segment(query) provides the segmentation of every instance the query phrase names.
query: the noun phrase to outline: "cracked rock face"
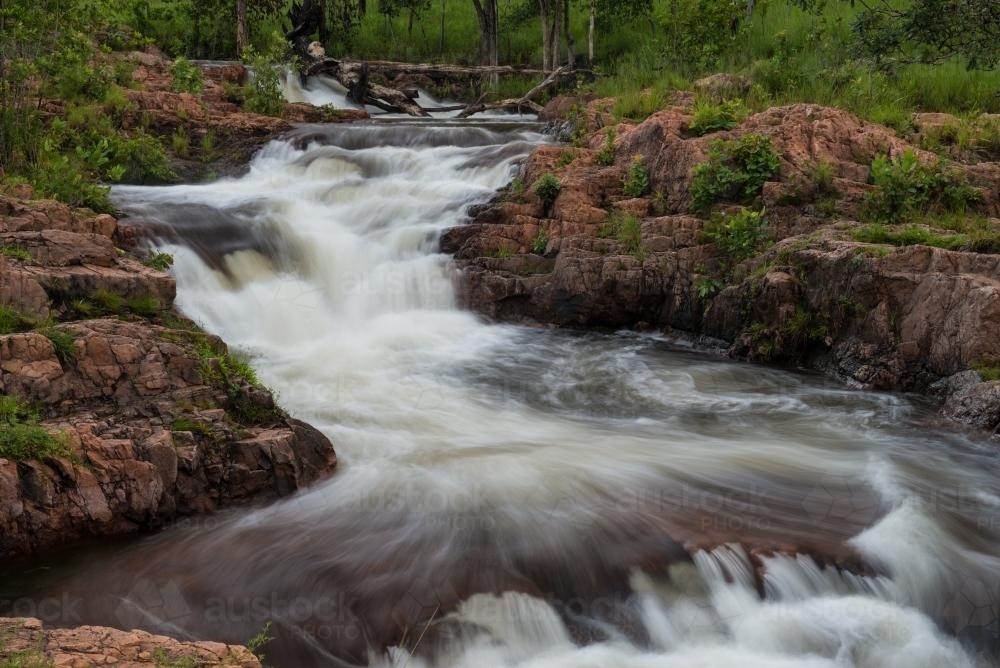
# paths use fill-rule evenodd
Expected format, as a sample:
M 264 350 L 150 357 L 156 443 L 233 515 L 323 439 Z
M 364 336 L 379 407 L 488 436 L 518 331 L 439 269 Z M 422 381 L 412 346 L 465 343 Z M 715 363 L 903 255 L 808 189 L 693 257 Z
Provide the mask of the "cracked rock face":
M 95 537 L 152 529 L 180 515 L 213 511 L 229 505 L 288 495 L 331 472 L 337 463 L 330 441 L 312 427 L 286 417 L 275 405 L 271 394 L 239 377 L 222 378 L 218 358 L 226 354 L 225 344 L 170 311 L 175 293 L 174 278 L 121 254 L 115 247 L 116 220 L 54 203 L 0 197 L 0 245 L 21 250 L 16 257 L 0 257 L 0 305 L 22 315 L 22 331 L 0 335 L 0 392 L 39 409 L 42 425 L 65 440 L 68 455 L 37 461 L 0 460 L 0 559 Z M 116 295 L 124 303 L 139 298 L 155 305 L 157 313 L 140 316 L 129 311 L 73 321 L 72 302 L 91 299 L 98 290 Z M 57 332 L 69 349 L 56 350 L 52 332 Z M 45 319 L 43 328 L 31 326 Z
M 69 629 L 45 629 L 39 620 L 31 618 L 0 618 L 0 659 L 17 656 L 26 665 L 35 665 L 28 660 L 41 661 L 62 668 L 87 668 L 98 665 L 113 665 L 123 668 L 172 665 L 190 665 L 225 668 L 260 668 L 261 663 L 246 647 L 213 642 L 184 642 L 138 630 L 124 631 L 105 627 L 85 626 Z
M 507 192 L 473 212 L 470 224 L 450 229 L 442 236 L 442 251 L 455 255 L 457 290 L 461 304 L 495 319 L 573 327 L 650 328 L 683 332 L 726 342 L 731 356 L 812 366 L 859 387 L 941 393 L 952 386 L 939 381 L 968 370 L 984 359 L 1000 359 L 1000 341 L 995 334 L 1000 318 L 1000 255 L 914 245 L 901 247 L 858 242 L 852 236 L 868 193 L 870 165 L 875 156 L 913 150 L 922 160 L 936 160 L 887 130 L 840 110 L 811 105 L 772 108 L 747 118 L 737 130 L 691 136 L 692 100 L 679 96 L 674 105 L 637 124 L 616 125 L 613 165 L 601 165 L 596 158 L 606 142 L 606 128 L 617 121 L 608 112 L 614 100 L 594 100 L 575 110 L 576 123 L 585 122 L 590 130 L 580 147 L 544 146 L 537 148 L 522 169 L 523 193 Z M 706 159 L 712 143 L 753 132 L 767 136 L 780 159 L 780 171 L 763 187 L 759 203 L 765 206 L 769 246 L 732 267 L 704 232 L 707 216 L 690 211 L 693 168 Z M 1000 217 L 1000 164 L 954 164 L 981 196 L 981 215 Z M 996 428 L 991 413 L 980 406 L 996 389 L 970 388 L 945 414 L 971 424 Z M 622 185 L 637 155 L 648 169 L 650 193 L 640 198 L 626 196 Z M 562 187 L 550 208 L 543 205 L 530 187 L 547 172 L 556 175 Z M 625 240 L 608 228 L 611 210 L 636 217 L 637 239 Z M 831 181 L 821 193 L 812 174 L 819 163 L 829 165 Z M 574 108 L 559 98 L 550 105 L 552 115 Z M 740 206 L 722 203 L 719 209 L 734 214 Z

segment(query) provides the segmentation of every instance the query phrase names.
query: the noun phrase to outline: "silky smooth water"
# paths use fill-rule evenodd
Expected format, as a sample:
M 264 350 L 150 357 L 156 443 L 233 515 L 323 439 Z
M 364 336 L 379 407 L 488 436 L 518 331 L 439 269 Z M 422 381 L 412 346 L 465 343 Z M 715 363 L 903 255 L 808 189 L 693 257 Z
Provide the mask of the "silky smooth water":
M 332 478 L 280 503 L 191 520 L 108 553 L 80 553 L 7 573 L 0 598 L 78 597 L 79 621 L 243 643 L 270 621 L 268 662 L 283 667 L 338 665 L 485 666 L 964 666 L 996 663 L 999 463 L 994 447 L 939 428 L 932 408 L 898 395 L 852 391 L 814 375 L 732 362 L 659 337 L 628 333 L 576 333 L 490 324 L 455 307 L 450 259 L 437 252 L 440 232 L 463 222 L 468 205 L 487 201 L 543 136 L 530 123 L 490 122 L 393 122 L 345 126 L 307 126 L 261 150 L 245 176 L 202 185 L 115 188 L 115 199 L 175 257 L 179 309 L 244 353 L 290 413 L 318 427 L 334 442 L 341 464 Z

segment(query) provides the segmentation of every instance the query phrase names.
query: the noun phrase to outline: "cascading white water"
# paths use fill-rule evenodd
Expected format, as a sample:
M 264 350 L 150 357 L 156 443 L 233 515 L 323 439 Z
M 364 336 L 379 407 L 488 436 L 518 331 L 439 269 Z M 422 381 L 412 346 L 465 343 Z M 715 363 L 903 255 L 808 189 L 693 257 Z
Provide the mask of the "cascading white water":
M 486 200 L 511 177 L 513 163 L 544 138 L 528 125 L 401 123 L 302 129 L 289 141 L 274 141 L 255 158 L 246 176 L 203 185 L 116 189 L 116 198 L 132 215 L 148 221 L 175 260 L 179 308 L 246 354 L 289 412 L 321 428 L 335 443 L 343 468 L 334 478 L 292 499 L 235 515 L 208 530 L 171 531 L 136 545 L 124 557 L 65 575 L 59 587 L 103 587 L 117 602 L 134 600 L 122 573 L 177 588 L 192 614 L 157 629 L 238 641 L 272 620 L 281 644 L 267 654 L 282 666 L 338 665 L 337 660 L 413 666 L 961 666 L 992 663 L 989 620 L 964 615 L 962 585 L 996 580 L 997 455 L 974 443 L 925 428 L 926 410 L 899 396 L 849 391 L 815 377 L 717 360 L 649 336 L 562 333 L 488 324 L 455 308 L 448 259 L 436 252 L 440 231 L 462 222 L 466 205 Z M 236 597 L 266 591 L 297 602 L 345 593 L 328 636 L 285 604 L 264 606 L 265 615 L 209 619 L 213 597 Z M 882 574 L 859 575 L 817 563 L 805 554 L 844 554 L 850 545 Z M 396 647 L 383 656 L 376 643 L 412 604 L 426 607 L 420 624 L 396 628 Z M 94 609 L 94 620 L 115 623 L 106 610 Z M 949 633 L 970 633 L 964 649 Z

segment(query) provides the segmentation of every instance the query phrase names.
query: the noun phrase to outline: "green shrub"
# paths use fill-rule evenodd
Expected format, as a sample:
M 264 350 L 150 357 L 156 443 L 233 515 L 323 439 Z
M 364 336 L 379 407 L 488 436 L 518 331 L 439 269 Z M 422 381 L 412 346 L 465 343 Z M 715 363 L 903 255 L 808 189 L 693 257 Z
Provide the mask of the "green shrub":
M 185 92 L 193 94 L 199 94 L 203 89 L 204 85 L 200 68 L 181 56 L 180 57 L 175 60 L 170 69 L 170 73 L 172 78 L 170 89 L 174 92 Z
M 165 272 L 173 266 L 174 258 L 171 254 L 162 252 L 150 251 L 146 257 L 146 258 L 141 261 L 147 266 L 156 270 Z
M 909 218 L 949 212 L 964 213 L 971 204 L 981 200 L 978 191 L 970 187 L 959 173 L 947 170 L 940 162 L 932 165 L 922 163 L 912 150 L 908 149 L 894 160 L 884 156 L 877 156 L 871 165 L 871 180 L 878 188 L 866 196 L 863 217 L 866 222 L 896 223 Z
M 764 183 L 778 172 L 781 161 L 772 148 L 770 139 L 758 133 L 750 133 L 734 141 L 717 141 L 710 149 L 707 161 L 695 166 L 691 190 L 693 209 L 705 210 L 718 201 L 747 201 L 759 195 Z
M 717 248 L 726 255 L 730 264 L 735 264 L 756 254 L 758 250 L 767 238 L 766 227 L 767 223 L 763 211 L 759 212 L 743 209 L 736 215 L 718 214 L 705 224 L 704 233 L 707 239 L 716 244 Z
M 577 157 L 577 152 L 570 149 L 565 149 L 560 155 L 556 162 L 556 166 L 560 168 L 565 167 L 572 163 Z
M 595 159 L 598 165 L 607 166 L 613 165 L 615 160 L 615 144 L 616 132 L 614 128 L 608 128 L 605 135 L 605 140 L 601 148 L 598 152 Z
M 665 101 L 661 92 L 653 88 L 649 88 L 641 90 L 630 90 L 620 93 L 616 98 L 613 112 L 616 117 L 640 121 L 644 119 L 663 108 Z
M 39 415 L 27 405 L 10 395 L 0 395 L 0 458 L 21 461 L 55 456 L 64 457 L 71 456 L 65 439 L 54 434 L 39 424 Z
M 171 138 L 171 146 L 176 156 L 183 158 L 188 158 L 190 151 L 190 139 L 187 133 L 182 127 L 178 127 L 172 135 Z
M 546 173 L 538 179 L 534 185 L 533 190 L 534 194 L 540 199 L 545 209 L 546 213 L 550 211 L 562 188 L 561 184 L 555 176 L 551 173 Z
M 641 155 L 636 155 L 633 159 L 626 176 L 623 181 L 623 194 L 630 197 L 641 197 L 647 194 L 650 188 L 650 181 L 647 167 L 645 166 Z
M 696 101 L 694 109 L 693 119 L 687 129 L 696 136 L 702 136 L 710 133 L 734 129 L 739 123 L 739 118 L 742 113 L 742 106 L 740 102 L 735 100 L 717 104 L 703 98 Z
M 716 278 L 697 278 L 694 283 L 700 299 L 708 299 L 719 293 L 725 286 L 724 280 Z
M 539 229 L 532 243 L 532 248 L 536 254 L 544 254 L 547 248 L 549 241 L 548 233 L 543 229 Z
M 252 71 L 252 78 L 246 88 L 246 98 L 243 107 L 248 111 L 264 115 L 279 116 L 284 109 L 285 102 L 280 85 L 280 74 L 271 59 L 254 51 L 251 46 L 243 55 L 243 60 Z

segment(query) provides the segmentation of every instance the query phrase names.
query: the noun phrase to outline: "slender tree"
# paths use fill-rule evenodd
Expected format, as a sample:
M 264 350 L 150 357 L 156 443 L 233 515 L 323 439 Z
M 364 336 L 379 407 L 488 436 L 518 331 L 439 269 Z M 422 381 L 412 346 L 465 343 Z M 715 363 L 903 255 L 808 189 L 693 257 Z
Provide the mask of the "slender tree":
M 497 66 L 498 62 L 498 13 L 496 0 L 472 0 L 476 12 L 480 30 L 480 60 L 481 64 Z

